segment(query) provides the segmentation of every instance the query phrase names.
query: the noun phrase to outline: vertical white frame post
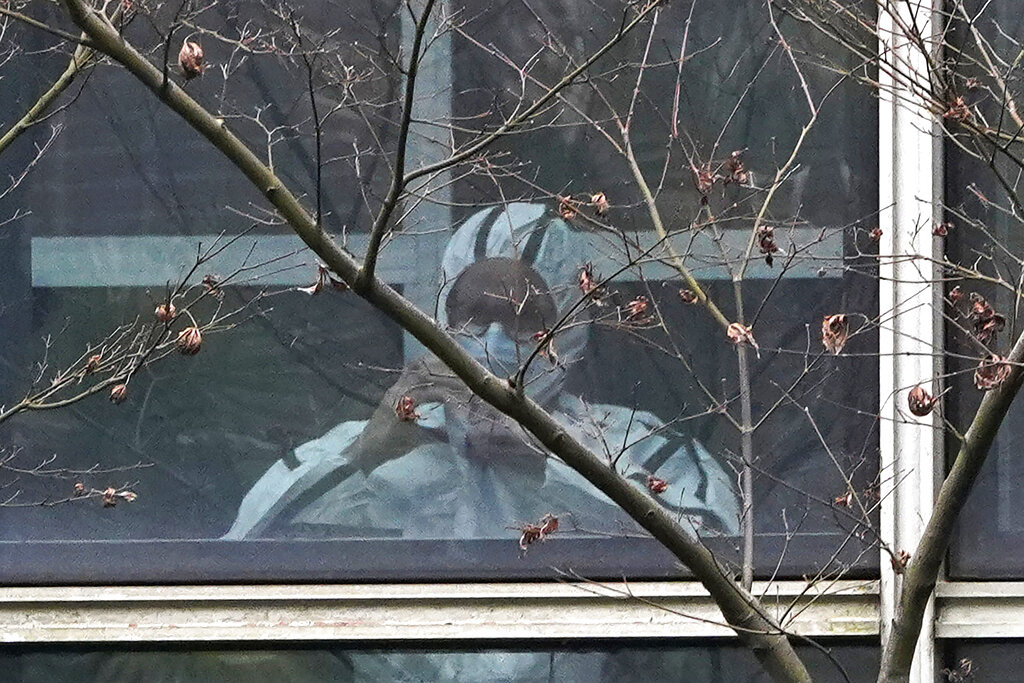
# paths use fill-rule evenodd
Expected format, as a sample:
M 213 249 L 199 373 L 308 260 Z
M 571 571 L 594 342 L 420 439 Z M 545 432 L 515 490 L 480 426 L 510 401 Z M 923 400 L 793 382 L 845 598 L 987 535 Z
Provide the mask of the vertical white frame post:
M 931 227 L 941 214 L 941 182 L 935 171 L 941 158 L 933 131 L 934 124 L 908 77 L 920 84 L 928 84 L 927 60 L 918 47 L 910 43 L 901 27 L 916 26 L 918 35 L 930 37 L 937 23 L 931 0 L 897 0 L 879 7 L 878 28 L 880 53 L 886 62 L 899 65 L 900 77 L 880 68 L 879 134 L 880 254 L 880 355 L 881 531 L 884 539 L 895 552 L 914 552 L 933 507 L 938 459 L 935 414 L 917 418 L 907 410 L 907 392 L 918 383 L 937 394 L 935 349 L 941 348 L 941 321 L 936 321 L 936 269 L 932 258 L 936 249 Z M 934 598 L 925 613 L 910 679 L 913 683 L 933 683 L 936 673 L 936 654 L 934 636 Z M 881 636 L 884 642 L 890 631 L 901 578 L 892 567 L 888 553 L 881 554 Z

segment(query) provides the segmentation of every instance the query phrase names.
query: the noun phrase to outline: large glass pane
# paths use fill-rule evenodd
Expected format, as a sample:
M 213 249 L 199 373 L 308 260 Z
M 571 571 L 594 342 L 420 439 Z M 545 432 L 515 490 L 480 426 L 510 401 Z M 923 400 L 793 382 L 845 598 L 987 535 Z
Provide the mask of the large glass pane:
M 1024 665 L 1024 651 L 1019 640 L 986 640 L 963 639 L 944 641 L 941 656 L 941 680 L 951 683 L 969 683 L 987 681 L 1011 681 L 1019 679 L 1021 666 Z
M 974 59 L 988 53 L 994 60 L 1019 53 L 1019 40 L 1024 31 L 1019 9 L 1013 2 L 965 3 L 964 11 L 977 15 L 976 29 L 968 30 L 961 19 L 950 39 L 972 58 L 963 69 L 964 76 L 976 79 L 964 93 L 968 103 L 990 124 L 993 136 L 1005 136 L 1006 155 L 961 134 L 946 146 L 946 176 L 947 217 L 952 227 L 945 241 L 950 260 L 963 265 L 960 271 L 949 270 L 946 301 L 947 371 L 953 390 L 947 395 L 948 417 L 960 433 L 967 429 L 983 396 L 975 382 L 975 369 L 988 353 L 1006 356 L 1021 331 L 1021 254 L 1024 249 L 1024 232 L 1019 213 L 1011 207 L 1020 197 L 1016 179 L 1020 171 L 1013 159 L 1020 147 L 1012 140 L 1020 134 L 1020 124 L 989 88 L 994 78 Z M 1001 425 L 987 461 L 965 507 L 950 552 L 949 571 L 956 578 L 1019 578 L 1024 575 L 1024 555 L 1020 541 L 1024 536 L 1024 491 L 1018 484 L 1024 474 L 1024 465 L 1020 457 L 1024 406 L 1017 400 Z M 998 78 L 1007 84 L 1003 95 L 1008 103 L 1021 95 L 1016 65 Z M 954 435 L 948 437 L 948 458 L 954 457 L 959 445 Z
M 123 403 L 107 401 L 108 389 L 63 409 L 29 412 L 0 424 L 0 436 L 22 471 L 41 463 L 74 471 L 9 473 L 21 504 L 113 488 L 113 508 L 88 495 L 50 508 L 3 510 L 1 570 L 9 580 L 32 582 L 551 577 L 555 566 L 596 576 L 678 576 L 676 564 L 605 498 L 507 419 L 470 396 L 409 334 L 327 278 L 314 296 L 317 261 L 268 208 L 264 198 L 212 148 L 122 70 L 101 64 L 73 91 L 56 119 L 65 126 L 14 196 L 27 213 L 5 228 L 2 256 L 3 400 L 10 406 L 69 366 L 87 389 L 140 360 L 117 349 L 167 334 L 166 357 L 132 372 Z M 596 62 L 585 79 L 549 101 L 511 135 L 452 168 L 412 183 L 381 256 L 380 275 L 449 328 L 470 352 L 501 376 L 514 375 L 548 328 L 555 336 L 524 375 L 528 389 L 571 432 L 733 560 L 745 508 L 754 509 L 757 571 L 800 576 L 823 569 L 871 572 L 877 557 L 870 532 L 877 456 L 877 301 L 869 220 L 877 205 L 875 102 L 831 69 L 845 58 L 797 24 L 781 23 L 796 52 L 827 57 L 830 67 L 784 56 L 763 3 L 750 1 L 725 14 L 709 4 L 669 4 Z M 397 136 L 403 77 L 391 60 L 410 55 L 414 22 L 404 2 L 306 2 L 292 18 L 228 1 L 186 18 L 175 40 L 201 41 L 209 67 L 185 89 L 256 150 L 334 235 L 358 255 L 387 189 Z M 437 162 L 513 117 L 610 40 L 637 11 L 635 2 L 439 3 L 420 67 L 407 167 Z M 16 80 L 18 97 L 1 110 L 7 122 L 38 96 L 40 64 L 59 72 L 62 53 L 11 62 L 34 77 Z M 159 60 L 169 15 L 135 19 L 125 34 Z M 172 298 L 179 315 L 168 323 L 152 318 L 201 253 L 222 247 Z M 742 319 L 757 343 L 742 371 L 725 327 Z M 176 354 L 172 341 L 192 324 L 210 326 L 196 356 Z M 824 352 L 821 320 L 833 314 L 848 341 L 840 356 Z M 37 125 L 17 155 L 0 157 L 13 174 L 51 131 Z M 801 136 L 809 117 L 800 78 L 821 107 L 818 123 Z M 549 516 L 558 517 L 558 530 L 525 550 Z M 751 444 L 743 445 L 745 387 L 749 388 Z M 96 346 L 116 329 L 128 330 L 119 345 Z M 745 461 L 753 493 L 742 499 Z M 699 290 L 714 306 L 689 301 Z
M 8 682 L 21 683 L 52 681 L 121 683 L 131 681 L 210 681 L 259 683 L 285 680 L 296 683 L 328 680 L 340 682 L 445 681 L 506 681 L 613 682 L 635 680 L 639 671 L 647 681 L 697 680 L 709 683 L 756 682 L 769 680 L 749 651 L 737 645 L 712 643 L 682 644 L 595 643 L 582 649 L 568 644 L 539 649 L 503 646 L 465 651 L 448 647 L 419 649 L 399 648 L 350 649 L 316 646 L 286 649 L 245 648 L 169 649 L 152 647 L 133 652 L 118 648 L 98 649 L 94 647 L 8 648 L 0 654 Z M 877 668 L 878 647 L 855 643 L 837 643 L 828 649 L 834 662 L 809 647 L 798 647 L 816 681 L 871 681 Z M 849 673 L 845 680 L 838 667 Z

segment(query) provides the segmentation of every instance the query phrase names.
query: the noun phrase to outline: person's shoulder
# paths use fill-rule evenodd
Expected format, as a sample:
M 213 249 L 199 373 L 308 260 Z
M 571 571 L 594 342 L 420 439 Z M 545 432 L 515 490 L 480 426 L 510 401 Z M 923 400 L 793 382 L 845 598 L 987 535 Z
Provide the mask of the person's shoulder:
M 340 423 L 321 436 L 301 444 L 295 449 L 294 453 L 299 462 L 305 465 L 314 464 L 328 458 L 341 454 L 355 439 L 363 430 L 367 424 L 366 420 L 354 420 Z
M 286 498 L 290 489 L 319 467 L 322 472 L 315 479 L 322 478 L 332 465 L 341 465 L 345 460 L 345 452 L 365 426 L 367 421 L 347 421 L 339 424 L 320 437 L 306 442 L 293 449 L 293 461 L 283 458 L 274 462 L 246 494 L 240 504 L 236 519 L 223 538 L 227 540 L 239 540 L 249 535 L 264 519 L 271 510 Z

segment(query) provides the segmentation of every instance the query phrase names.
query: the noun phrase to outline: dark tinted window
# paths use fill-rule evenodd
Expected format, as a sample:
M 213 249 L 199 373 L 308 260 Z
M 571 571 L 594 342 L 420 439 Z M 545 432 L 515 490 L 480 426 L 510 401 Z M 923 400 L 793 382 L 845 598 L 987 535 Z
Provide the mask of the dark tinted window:
M 977 271 L 980 277 L 951 277 L 946 289 L 947 371 L 955 389 L 948 394 L 949 418 L 961 433 L 966 430 L 984 394 L 974 384 L 974 370 L 989 352 L 1005 356 L 1022 329 L 1019 294 L 1022 270 L 1020 258 L 1024 242 L 1019 216 L 1001 209 L 1013 201 L 987 163 L 992 151 L 984 145 L 968 144 L 969 155 L 950 142 L 946 146 L 945 182 L 950 229 L 946 244 L 949 258 Z M 1018 400 L 1010 408 L 962 515 L 950 553 L 949 571 L 956 578 L 1018 578 L 1024 575 L 1024 557 L 1020 541 L 1024 536 L 1024 489 L 1018 485 L 1024 475 L 1024 464 L 1019 456 L 1024 436 L 1024 407 Z M 970 12 L 981 12 L 976 27 L 991 55 L 1018 53 L 1017 39 L 1023 27 L 1018 7 L 1011 3 L 965 3 Z M 1004 121 L 999 115 L 1001 104 L 986 90 L 992 78 L 979 69 L 966 67 L 963 74 L 977 78 L 979 86 L 969 88 L 966 82 L 958 85 L 970 106 L 989 119 L 994 128 L 1011 138 L 1019 133 L 1018 124 L 1008 115 Z M 980 55 L 977 40 L 960 22 L 950 38 L 969 55 Z M 995 170 L 1005 178 L 1015 176 L 1020 170 L 1003 154 L 995 154 Z M 1008 96 L 1015 97 L 1021 92 L 1015 69 L 1011 69 Z M 954 437 L 949 438 L 947 451 L 950 462 L 958 450 Z M 1007 150 L 1016 155 L 1013 143 Z M 955 306 L 950 297 L 961 299 Z M 967 139 L 960 133 L 957 141 Z
M 1024 662 L 1024 651 L 1019 640 L 977 640 L 965 639 L 960 641 L 949 640 L 944 642 L 941 656 L 942 680 L 952 683 L 980 683 L 990 681 L 1007 681 L 1019 679 L 1019 670 Z
M 537 649 L 501 646 L 470 650 L 386 648 L 359 649 L 308 647 L 290 649 L 222 648 L 187 650 L 144 648 L 140 651 L 85 648 L 9 648 L 2 654 L 7 678 L 14 683 L 32 683 L 36 681 L 100 681 L 118 683 L 137 680 L 158 681 L 289 681 L 387 682 L 396 681 L 508 681 L 613 682 L 635 680 L 639 671 L 647 681 L 695 680 L 726 683 L 768 681 L 753 655 L 739 646 L 723 644 L 661 645 L 612 643 L 579 649 L 563 644 Z M 878 657 L 877 646 L 840 644 L 830 648 L 830 653 L 854 682 L 874 680 Z M 839 669 L 819 652 L 805 647 L 799 649 L 816 681 L 844 681 Z
M 256 227 L 193 276 L 196 295 L 207 272 L 223 278 L 240 266 L 287 255 L 218 286 L 193 312 L 203 319 L 236 309 L 239 327 L 206 336 L 197 356 L 174 356 L 134 374 L 120 406 L 100 394 L 69 408 L 20 416 L 0 427 L 22 469 L 56 457 L 68 471 L 55 481 L 25 476 L 16 503 L 70 496 L 74 484 L 138 492 L 139 500 L 108 509 L 93 498 L 47 509 L 11 509 L 0 529 L 8 579 L 22 581 L 209 580 L 551 576 L 553 565 L 597 576 L 676 576 L 676 564 L 650 540 L 626 539 L 636 526 L 567 468 L 545 456 L 519 428 L 469 396 L 409 336 L 357 299 L 330 286 L 314 297 L 295 289 L 316 279 L 316 260 L 266 211 L 259 194 L 208 145 L 123 72 L 101 65 L 59 119 L 66 128 L 20 189 L 16 201 L 32 212 L 7 227 L 1 274 L 5 401 L 11 403 L 122 324 L 145 323 L 192 262 L 197 246 Z M 616 132 L 608 106 L 621 115 L 627 110 L 648 36 L 642 27 L 594 67 L 591 83 L 575 86 L 525 130 L 419 191 L 427 199 L 408 203 L 382 257 L 382 275 L 414 301 L 440 317 L 486 365 L 507 376 L 532 352 L 532 336 L 574 312 L 526 376 L 528 391 L 639 486 L 666 487 L 659 500 L 726 552 L 735 547 L 740 436 L 732 422 L 740 413 L 736 352 L 704 308 L 682 302 L 680 276 L 655 249 L 579 308 L 581 270 L 605 278 L 657 239 L 630 167 L 594 126 Z M 875 103 L 863 90 L 838 85 L 766 214 L 778 251 L 755 243 L 740 294 L 761 351 L 752 368 L 758 568 L 798 576 L 821 568 L 841 545 L 838 561 L 870 571 L 876 555 L 855 514 L 832 501 L 847 494 L 847 476 L 869 508 L 877 452 L 876 291 L 866 219 L 877 207 Z M 730 321 L 740 317 L 731 277 L 746 256 L 755 216 L 777 168 L 786 161 L 808 113 L 762 6 L 748 3 L 727 14 L 699 5 L 690 24 L 683 70 L 678 60 L 688 8 L 674 3 L 660 14 L 631 124 L 637 162 L 654 189 L 676 251 Z M 397 3 L 306 3 L 302 51 L 319 40 L 332 52 L 313 59 L 323 139 L 323 225 L 358 254 L 388 178 L 401 84 L 387 62 L 409 39 L 409 17 Z M 496 53 L 520 64 L 537 55 L 525 87 L 529 99 L 600 45 L 622 25 L 623 2 L 548 3 L 534 16 L 523 3 L 467 3 L 460 27 L 433 39 L 421 72 L 417 118 L 458 122 L 453 141 L 464 144 L 467 126 L 492 130 L 514 111 L 522 79 Z M 313 209 L 317 175 L 304 62 L 288 50 L 287 29 L 247 3 L 228 3 L 191 21 L 256 46 L 254 54 L 200 32 L 210 68 L 186 88 L 244 138 Z M 487 300 L 448 321 L 451 286 L 470 265 L 490 259 L 518 259 L 530 277 L 500 288 L 476 287 Z M 448 130 L 417 122 L 412 136 L 411 165 L 443 157 Z M 843 357 L 826 356 L 819 341 L 822 317 L 845 312 L 853 333 Z M 527 524 L 542 526 L 548 513 L 561 520 L 556 534 L 524 555 L 516 545 Z M 803 65 L 819 98 L 838 77 L 810 63 Z M 160 55 L 157 36 L 138 21 L 128 35 Z M 608 196 L 610 233 L 594 225 L 597 192 Z M 808 54 L 830 50 L 788 24 L 785 28 Z M 18 103 L 30 103 L 40 86 L 18 79 Z M 527 320 L 535 329 L 506 335 L 505 320 Z M 708 189 L 695 182 L 695 170 L 715 177 Z M 17 68 L 36 73 L 37 63 L 24 58 Z M 519 307 L 515 315 L 496 315 L 494 307 Z

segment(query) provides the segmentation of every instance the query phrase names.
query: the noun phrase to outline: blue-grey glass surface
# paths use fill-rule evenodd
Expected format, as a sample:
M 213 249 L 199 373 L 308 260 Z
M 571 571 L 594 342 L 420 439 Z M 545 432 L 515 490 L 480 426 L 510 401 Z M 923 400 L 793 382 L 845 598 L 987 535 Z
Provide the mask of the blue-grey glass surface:
M 25 502 L 63 498 L 75 485 L 129 487 L 139 499 L 106 509 L 93 500 L 40 508 L 8 508 L 0 513 L 0 541 L 66 544 L 69 549 L 118 540 L 106 571 L 140 577 L 169 561 L 183 580 L 201 580 L 152 542 L 216 542 L 228 578 L 266 557 L 247 542 L 373 540 L 359 556 L 400 552 L 393 541 L 502 541 L 484 552 L 452 550 L 447 561 L 499 572 L 520 562 L 519 536 L 550 513 L 560 528 L 527 552 L 541 555 L 549 544 L 621 538 L 623 551 L 599 558 L 606 574 L 629 565 L 634 522 L 510 421 L 471 396 L 411 336 L 349 292 L 304 293 L 316 276 L 316 258 L 271 214 L 263 197 L 222 156 L 124 72 L 105 64 L 94 69 L 52 121 L 64 127 L 17 192 L 1 206 L 27 212 L 0 232 L 1 402 L 15 402 L 37 377 L 42 357 L 51 369 L 70 363 L 117 325 L 148 316 L 192 263 L 198 246 L 252 229 L 194 276 L 226 275 L 243 263 L 286 257 L 245 274 L 197 307 L 197 314 L 242 308 L 237 327 L 207 336 L 195 357 L 174 355 L 134 374 L 125 403 L 113 406 L 102 393 L 67 408 L 27 414 L 0 425 L 0 440 L 27 469 L 56 455 L 55 466 L 125 470 L 41 480 L 25 475 L 9 487 Z M 768 542 L 759 564 L 772 572 L 787 533 L 797 533 L 782 566 L 800 574 L 826 559 L 857 527 L 830 506 L 850 475 L 862 491 L 871 487 L 877 450 L 876 296 L 867 235 L 877 196 L 875 104 L 866 92 L 846 83 L 836 88 L 769 211 L 782 250 L 771 265 L 756 249 L 743 286 L 745 318 L 753 319 L 761 353 L 751 367 L 755 416 L 757 529 Z M 448 327 L 477 360 L 507 378 L 535 347 L 534 334 L 556 323 L 580 301 L 579 272 L 590 262 L 598 277 L 611 275 L 624 259 L 622 239 L 560 212 L 557 196 L 605 192 L 613 205 L 605 221 L 641 244 L 652 243 L 651 221 L 625 162 L 593 126 L 615 130 L 604 102 L 625 111 L 648 34 L 645 27 L 594 67 L 596 91 L 581 83 L 530 128 L 496 144 L 490 173 L 466 165 L 436 180 L 426 201 L 401 206 L 401 223 L 381 254 L 380 275 Z M 660 261 L 616 277 L 600 305 L 584 305 L 525 376 L 526 388 L 565 428 L 644 489 L 652 476 L 669 486 L 657 500 L 697 533 L 730 545 L 739 530 L 738 433 L 718 412 L 719 405 L 739 413 L 736 355 L 718 324 L 700 307 L 682 303 L 680 276 Z M 797 139 L 808 112 L 791 65 L 781 54 L 762 4 L 751 1 L 727 13 L 699 6 L 690 25 L 685 69 L 677 61 L 688 7 L 674 2 L 660 13 L 631 129 L 638 165 L 656 186 L 659 206 L 696 277 L 731 320 L 737 310 L 730 274 L 747 246 L 757 199 Z M 359 255 L 388 180 L 402 83 L 386 59 L 408 49 L 409 18 L 398 3 L 304 3 L 300 13 L 345 60 L 323 59 L 318 102 L 324 112 L 321 211 L 325 228 Z M 621 23 L 623 2 L 466 5 L 466 24 L 431 41 L 418 86 L 417 115 L 491 130 L 515 108 L 521 78 L 492 53 L 526 61 L 550 38 L 525 89 L 531 98 L 563 74 L 562 49 L 576 59 L 599 48 Z M 302 61 L 272 52 L 246 55 L 207 35 L 203 41 L 210 67 L 185 90 L 218 114 L 314 210 L 317 172 Z M 739 151 L 750 178 L 708 192 L 707 208 L 723 214 L 722 228 L 685 231 L 705 206 L 693 180 L 693 163 L 719 163 Z M 8 122 L 37 96 L 44 81 L 38 64 L 59 71 L 61 54 L 11 62 L 32 77 L 3 81 L 2 122 Z M 858 318 L 848 357 L 821 358 L 821 318 L 839 311 Z M 200 19 L 226 34 L 271 20 L 249 4 L 226 2 Z M 418 122 L 411 137 L 410 166 L 438 160 L 449 134 Z M 51 134 L 43 123 L 2 164 L 14 173 Z M 650 322 L 625 319 L 628 303 L 643 295 L 657 307 Z M 159 59 L 161 42 L 139 21 L 128 33 Z M 812 89 L 822 95 L 836 80 L 828 71 L 806 63 Z M 335 576 L 345 565 L 313 565 L 303 544 L 308 576 Z M 861 533 L 850 546 L 852 563 L 873 552 Z M 275 546 L 276 567 L 288 566 L 288 549 Z M 820 436 L 800 408 L 812 405 Z M 805 49 L 830 49 L 803 34 Z M 395 406 L 413 399 L 404 420 Z
M 976 270 L 985 278 L 951 278 L 946 288 L 948 296 L 957 285 L 964 298 L 958 307 L 946 302 L 947 374 L 954 387 L 948 402 L 949 416 L 961 434 L 967 429 L 984 394 L 974 386 L 973 373 L 981 358 L 989 352 L 1005 356 L 1021 331 L 1020 301 L 1014 290 L 1019 288 L 1022 271 L 1019 255 L 1024 247 L 1024 229 L 1018 217 L 999 208 L 1013 201 L 990 166 L 991 150 L 983 145 L 966 145 L 978 158 L 973 158 L 951 142 L 945 145 L 946 218 L 953 227 L 945 241 L 948 257 Z M 1024 463 L 1020 456 L 1024 441 L 1024 406 L 1015 400 L 1001 426 L 963 512 L 949 554 L 949 572 L 956 578 L 1019 578 L 1024 570 L 1024 554 L 1019 550 L 1024 533 L 1024 490 L 1018 484 L 1024 476 Z M 977 29 L 991 55 L 1017 54 L 1024 25 L 1017 5 L 1007 2 L 965 4 L 965 10 L 979 14 Z M 1001 130 L 1011 141 L 1006 148 L 1010 155 L 1020 154 L 1012 138 L 1019 135 L 1019 125 L 987 87 L 993 78 L 976 66 L 965 66 L 963 75 L 979 79 L 977 88 L 967 89 L 966 81 L 959 86 L 967 104 L 987 118 L 992 128 Z M 980 295 L 1006 323 L 991 339 L 980 340 L 967 308 L 975 295 Z M 956 22 L 949 39 L 969 54 L 978 54 L 978 43 L 962 22 Z M 1001 154 L 994 154 L 995 171 L 1006 179 L 1020 172 L 1015 162 Z M 1017 68 L 1011 68 L 1006 81 L 1008 98 L 1019 98 L 1021 92 Z M 947 442 L 947 463 L 951 463 L 959 445 L 951 435 Z M 961 143 L 965 136 L 954 129 L 953 133 Z
M 465 650 L 389 648 L 356 649 L 312 647 L 290 649 L 234 648 L 212 647 L 198 650 L 147 648 L 134 652 L 113 648 L 103 650 L 60 646 L 48 649 L 9 648 L 1 655 L 8 680 L 14 683 L 60 680 L 72 683 L 98 681 L 117 683 L 139 680 L 182 683 L 214 680 L 230 682 L 319 681 L 391 683 L 421 681 L 485 681 L 611 683 L 636 680 L 638 676 L 651 681 L 699 681 L 706 683 L 760 682 L 768 680 L 752 654 L 737 645 L 717 644 L 613 644 L 582 647 L 564 646 L 548 649 L 500 647 Z M 879 662 L 877 645 L 846 643 L 829 645 L 834 662 L 810 647 L 798 647 L 816 681 L 844 681 L 840 666 L 854 683 L 873 680 Z

